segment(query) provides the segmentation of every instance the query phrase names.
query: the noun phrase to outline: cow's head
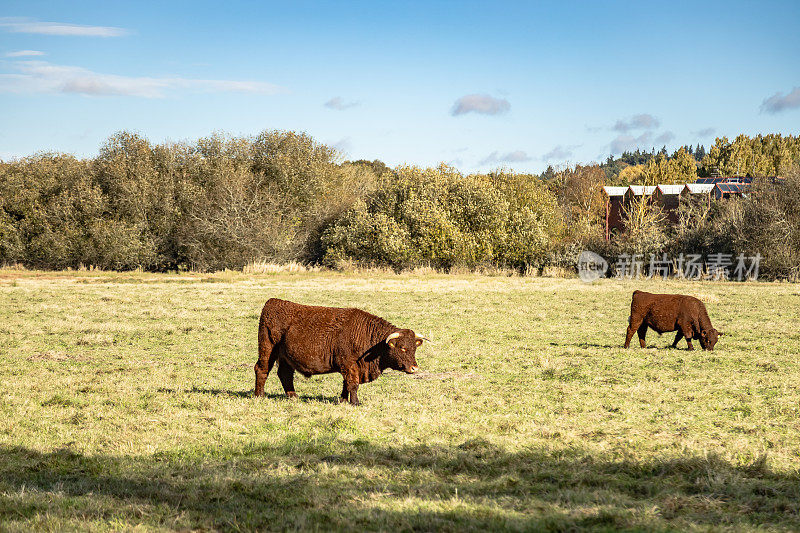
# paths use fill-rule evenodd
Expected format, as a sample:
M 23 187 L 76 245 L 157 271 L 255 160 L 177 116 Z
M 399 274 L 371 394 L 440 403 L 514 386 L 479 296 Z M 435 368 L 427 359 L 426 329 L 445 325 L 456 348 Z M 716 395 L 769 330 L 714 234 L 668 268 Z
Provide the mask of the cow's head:
M 408 373 L 416 373 L 419 369 L 415 359 L 415 352 L 418 346 L 420 346 L 425 338 L 417 335 L 411 329 L 399 329 L 388 335 L 385 341 L 388 347 L 387 360 L 387 366 L 395 370 L 399 370 Z
M 719 336 L 723 336 L 723 332 L 718 331 L 712 327 L 711 329 L 701 331 L 700 341 L 702 348 L 705 350 L 713 351 L 713 349 L 718 340 Z

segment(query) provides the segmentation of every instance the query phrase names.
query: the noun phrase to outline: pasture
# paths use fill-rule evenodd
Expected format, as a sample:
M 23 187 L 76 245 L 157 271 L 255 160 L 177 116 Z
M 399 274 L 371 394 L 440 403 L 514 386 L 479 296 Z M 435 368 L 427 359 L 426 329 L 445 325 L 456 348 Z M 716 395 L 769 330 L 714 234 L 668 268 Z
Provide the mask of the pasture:
M 0 284 L 0 531 L 55 530 L 395 530 L 674 530 L 723 531 L 800 530 L 800 286 L 792 284 L 604 280 L 590 285 L 574 279 L 429 275 L 310 273 L 262 275 L 223 274 L 57 273 L 2 270 Z M 432 338 L 416 352 L 421 372 L 414 377 L 391 371 L 359 389 L 360 407 L 336 404 L 342 385 L 339 374 L 295 380 L 300 400 L 286 400 L 274 370 L 266 382 L 266 399 L 252 399 L 258 315 L 270 296 L 310 304 L 359 307 Z M 633 289 L 655 292 L 683 292 L 704 300 L 715 327 L 725 332 L 714 352 L 668 349 L 675 335 L 648 333 L 647 348 L 622 349 Z

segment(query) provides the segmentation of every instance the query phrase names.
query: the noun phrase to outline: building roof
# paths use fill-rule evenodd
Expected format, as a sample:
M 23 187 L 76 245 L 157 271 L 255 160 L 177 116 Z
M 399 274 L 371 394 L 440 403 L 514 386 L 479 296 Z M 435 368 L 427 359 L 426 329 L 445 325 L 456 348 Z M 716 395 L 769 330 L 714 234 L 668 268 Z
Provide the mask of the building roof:
M 680 194 L 683 190 L 687 184 L 659 184 L 656 189 L 660 194 L 665 195 L 676 195 Z
M 716 184 L 706 183 L 690 183 L 686 184 L 682 192 L 686 192 L 690 194 L 697 194 L 708 193 L 712 191 Z
M 603 189 L 607 196 L 623 196 L 628 189 L 628 187 L 618 186 L 604 186 Z
M 753 178 L 744 176 L 725 176 L 723 177 L 716 177 L 698 178 L 695 183 L 701 184 L 732 183 L 751 183 Z
M 651 195 L 656 188 L 656 186 L 650 186 L 632 185 L 628 187 L 628 191 L 632 193 L 637 196 L 644 194 L 647 195 Z
M 723 193 L 741 193 L 745 191 L 749 188 L 749 184 L 743 183 L 717 183 L 715 187 L 717 189 Z

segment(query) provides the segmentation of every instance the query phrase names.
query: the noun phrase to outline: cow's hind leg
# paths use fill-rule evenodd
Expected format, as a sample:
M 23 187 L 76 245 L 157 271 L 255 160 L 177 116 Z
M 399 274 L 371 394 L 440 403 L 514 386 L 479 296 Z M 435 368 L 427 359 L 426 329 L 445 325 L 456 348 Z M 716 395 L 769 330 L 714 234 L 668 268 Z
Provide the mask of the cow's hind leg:
M 641 348 L 645 348 L 646 344 L 645 339 L 648 327 L 647 323 L 642 323 L 639 327 L 637 331 L 640 345 Z
M 348 401 L 349 397 L 349 392 L 347 384 L 347 381 L 343 381 L 343 388 L 339 401 L 339 403 L 343 403 Z
M 629 325 L 627 329 L 625 342 L 623 347 L 628 348 L 631 340 L 634 334 L 639 328 L 642 323 L 642 318 L 635 318 L 632 314 L 629 318 Z
M 674 342 L 673 341 L 672 346 L 673 348 L 677 348 L 677 345 L 679 342 L 684 336 L 684 335 L 681 329 L 679 328 L 676 334 Z
M 293 381 L 295 369 L 284 360 L 278 362 L 278 368 L 277 372 L 287 397 L 292 398 L 297 398 L 297 394 L 294 389 Z
M 259 357 L 257 362 L 254 367 L 255 377 L 255 389 L 254 396 L 259 397 L 264 395 L 264 384 L 278 356 L 278 347 L 272 344 L 269 338 L 267 331 L 259 329 Z

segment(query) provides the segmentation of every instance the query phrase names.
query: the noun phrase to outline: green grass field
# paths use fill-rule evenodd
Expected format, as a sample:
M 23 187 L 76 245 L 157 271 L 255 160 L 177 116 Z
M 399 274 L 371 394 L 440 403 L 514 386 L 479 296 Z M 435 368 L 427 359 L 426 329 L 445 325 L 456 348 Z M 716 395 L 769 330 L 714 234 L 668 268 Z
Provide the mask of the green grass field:
M 605 281 L 589 285 L 578 280 L 508 277 L 316 273 L 246 276 L 241 274 L 189 275 L 23 272 L 4 270 L 0 280 L 0 531 L 54 530 L 418 530 L 676 530 L 727 531 L 800 529 L 800 286 L 791 284 L 639 281 Z M 286 400 L 275 373 L 268 378 L 266 399 L 252 399 L 258 315 L 270 296 L 311 304 L 360 307 L 434 339 L 416 353 L 423 372 L 413 377 L 392 371 L 359 389 L 360 407 L 337 404 L 342 377 L 334 375 L 295 380 L 300 400 Z M 632 290 L 694 294 L 705 301 L 715 327 L 726 332 L 713 352 L 667 349 L 674 335 L 648 333 L 648 348 L 622 349 Z

